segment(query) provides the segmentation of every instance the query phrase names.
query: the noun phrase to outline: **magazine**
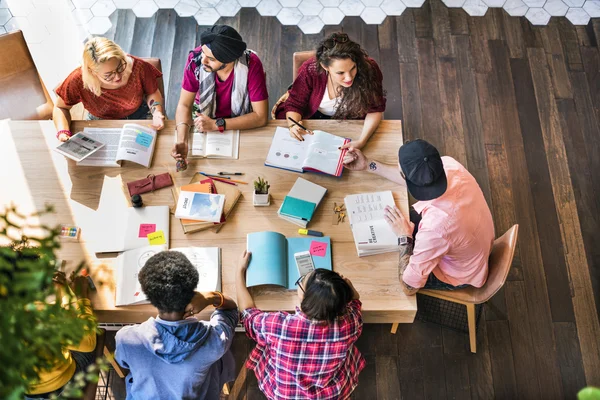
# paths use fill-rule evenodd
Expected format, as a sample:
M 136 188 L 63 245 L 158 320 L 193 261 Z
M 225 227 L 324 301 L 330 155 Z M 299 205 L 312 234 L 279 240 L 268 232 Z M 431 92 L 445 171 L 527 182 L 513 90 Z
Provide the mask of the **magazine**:
M 106 145 L 81 132 L 79 132 L 71 137 L 69 140 L 58 145 L 54 150 L 63 155 L 78 162 L 90 156 Z

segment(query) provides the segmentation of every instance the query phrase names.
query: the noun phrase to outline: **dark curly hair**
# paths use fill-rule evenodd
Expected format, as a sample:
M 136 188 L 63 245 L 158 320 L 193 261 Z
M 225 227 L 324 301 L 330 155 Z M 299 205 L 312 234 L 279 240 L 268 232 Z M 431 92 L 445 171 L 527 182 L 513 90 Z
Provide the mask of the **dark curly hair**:
M 143 291 L 148 298 L 152 305 L 156 307 L 160 312 L 183 312 L 191 300 L 193 296 L 199 280 L 199 275 L 196 269 L 184 254 L 176 251 L 163 251 L 149 258 L 139 274 L 138 278 Z
M 304 295 L 301 304 L 301 309 L 308 318 L 323 321 L 333 322 L 341 315 L 345 312 L 347 304 L 352 300 L 353 292 L 351 288 L 348 284 L 338 273 L 325 269 L 319 268 L 314 270 L 303 283 L 304 289 Z
M 379 102 L 379 98 L 385 95 L 382 85 L 379 78 L 376 73 L 375 69 L 369 60 L 367 52 L 357 43 L 349 39 L 348 35 L 344 33 L 333 33 L 319 44 L 316 51 L 317 70 L 321 73 L 326 73 L 322 66 L 329 67 L 334 60 L 346 59 L 350 59 L 356 64 L 357 72 L 352 86 L 348 87 L 339 87 L 337 94 L 342 96 L 340 102 L 332 119 L 356 119 L 361 118 L 366 115 L 371 107 Z

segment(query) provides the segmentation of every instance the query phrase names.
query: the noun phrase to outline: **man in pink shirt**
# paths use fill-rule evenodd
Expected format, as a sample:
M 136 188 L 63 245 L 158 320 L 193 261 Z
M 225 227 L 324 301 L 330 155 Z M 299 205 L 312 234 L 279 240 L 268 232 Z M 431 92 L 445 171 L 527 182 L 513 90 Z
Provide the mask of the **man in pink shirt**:
M 176 143 L 173 148 L 172 155 L 176 160 L 186 160 L 188 150 L 188 134 L 194 126 L 199 132 L 252 129 L 266 125 L 268 118 L 268 95 L 265 75 L 261 61 L 255 53 L 249 50 L 239 34 L 234 28 L 226 25 L 216 25 L 201 33 L 201 45 L 190 52 L 185 66 L 180 97 L 176 112 Z
M 480 288 L 486 282 L 488 271 L 488 260 L 494 239 L 494 227 L 491 213 L 482 192 L 475 179 L 459 162 L 448 156 L 441 157 L 435 147 L 425 141 L 418 139 L 402 145 L 399 151 L 399 168 L 372 160 L 368 160 L 360 150 L 350 149 L 344 160 L 345 167 L 352 170 L 366 170 L 398 183 L 405 179 L 409 193 L 418 201 L 412 206 L 410 221 L 401 214 L 397 207 L 386 209 L 385 218 L 399 239 L 400 252 L 399 275 L 405 293 L 411 295 L 423 288 L 452 290 L 470 285 Z

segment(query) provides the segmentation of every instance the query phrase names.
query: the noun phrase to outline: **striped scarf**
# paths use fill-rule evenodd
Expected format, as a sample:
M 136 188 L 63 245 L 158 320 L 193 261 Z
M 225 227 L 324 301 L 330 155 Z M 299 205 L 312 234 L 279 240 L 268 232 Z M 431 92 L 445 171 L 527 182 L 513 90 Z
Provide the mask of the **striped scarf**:
M 192 60 L 196 66 L 194 72 L 195 76 L 199 83 L 199 104 L 194 104 L 194 108 L 192 118 L 196 117 L 195 112 L 201 113 L 211 118 L 215 119 L 216 105 L 216 79 L 218 79 L 216 72 L 208 72 L 203 68 L 201 60 L 202 51 L 194 54 Z M 252 110 L 248 92 L 248 67 L 251 50 L 246 50 L 239 59 L 235 61 L 234 68 L 234 78 L 231 95 L 231 105 L 232 117 L 249 114 Z

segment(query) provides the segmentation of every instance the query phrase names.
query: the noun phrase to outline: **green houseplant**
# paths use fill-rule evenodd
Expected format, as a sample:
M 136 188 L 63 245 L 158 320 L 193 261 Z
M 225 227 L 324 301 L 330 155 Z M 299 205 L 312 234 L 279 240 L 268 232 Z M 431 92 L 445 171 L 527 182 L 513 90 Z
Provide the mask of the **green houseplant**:
M 268 182 L 264 179 L 262 177 L 258 177 L 258 179 L 254 181 L 253 206 L 266 206 L 270 205 L 270 197 L 269 190 L 270 186 Z
M 0 362 L 2 366 L 0 370 L 0 399 L 22 399 L 24 394 L 38 378 L 38 371 L 52 368 L 56 360 L 62 358 L 62 347 L 80 342 L 86 330 L 96 330 L 96 321 L 89 318 L 78 318 L 79 313 L 74 306 L 63 306 L 60 301 L 49 301 L 57 298 L 58 289 L 52 281 L 57 266 L 56 251 L 60 246 L 58 229 L 39 224 L 35 227 L 27 222 L 31 216 L 20 215 L 14 206 L 0 213 L 0 344 Z M 81 397 L 83 388 L 87 381 L 98 381 L 97 364 L 87 372 L 75 377 L 62 393 L 61 397 L 75 398 Z M 36 232 L 36 236 L 26 237 L 23 232 Z M 49 206 L 45 211 L 33 216 L 37 216 L 53 211 Z

